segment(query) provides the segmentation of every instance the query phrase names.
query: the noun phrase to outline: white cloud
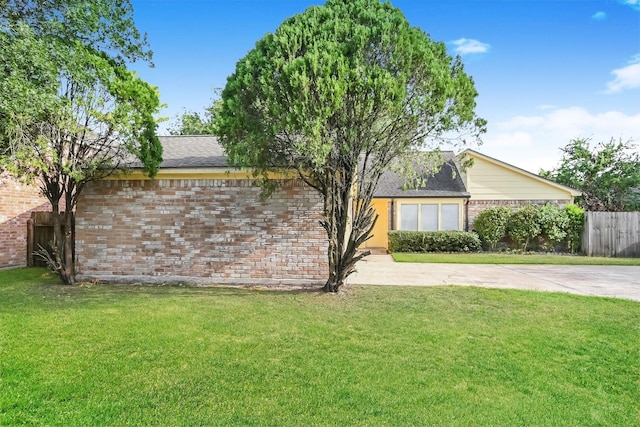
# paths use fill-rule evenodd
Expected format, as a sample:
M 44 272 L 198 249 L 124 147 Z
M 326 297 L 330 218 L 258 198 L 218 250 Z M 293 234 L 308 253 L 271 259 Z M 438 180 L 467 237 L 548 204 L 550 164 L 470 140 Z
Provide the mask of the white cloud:
M 472 54 L 486 53 L 490 49 L 490 45 L 473 39 L 462 38 L 451 42 L 455 46 L 455 52 L 461 55 Z
M 631 60 L 627 66 L 614 70 L 610 73 L 615 76 L 615 79 L 607 83 L 607 89 L 606 93 L 616 93 L 628 89 L 636 89 L 640 88 L 640 53 Z
M 511 133 L 499 133 L 494 136 L 484 138 L 484 142 L 483 147 L 495 148 L 506 147 L 512 148 L 519 147 L 531 147 L 533 142 L 533 137 L 530 133 L 518 131 Z
M 636 114 L 628 114 L 617 111 L 594 113 L 582 107 L 548 109 L 532 116 L 515 116 L 501 122 L 489 122 L 487 134 L 483 138 L 484 144 L 477 149 L 488 155 L 507 162 L 526 170 L 536 173 L 541 169 L 551 169 L 557 165 L 561 157 L 560 149 L 568 144 L 571 139 L 580 138 L 592 138 L 594 142 L 605 142 L 613 138 L 640 142 L 640 111 Z
M 597 12 L 591 16 L 591 19 L 595 21 L 601 21 L 605 20 L 607 16 L 605 12 L 599 11 Z
M 622 3 L 631 7 L 636 10 L 640 10 L 640 0 L 622 0 Z

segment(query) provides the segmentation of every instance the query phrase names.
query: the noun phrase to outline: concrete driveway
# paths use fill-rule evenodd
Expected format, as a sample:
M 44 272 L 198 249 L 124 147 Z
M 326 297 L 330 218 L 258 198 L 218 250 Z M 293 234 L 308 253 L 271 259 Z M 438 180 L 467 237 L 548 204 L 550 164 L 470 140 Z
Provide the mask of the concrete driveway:
M 348 278 L 348 284 L 429 286 L 436 285 L 464 285 L 497 288 L 505 288 L 573 293 L 574 294 L 623 298 L 640 301 L 640 267 L 634 266 L 573 266 L 551 265 L 497 265 L 395 263 L 390 255 L 370 255 L 357 264 L 358 271 Z

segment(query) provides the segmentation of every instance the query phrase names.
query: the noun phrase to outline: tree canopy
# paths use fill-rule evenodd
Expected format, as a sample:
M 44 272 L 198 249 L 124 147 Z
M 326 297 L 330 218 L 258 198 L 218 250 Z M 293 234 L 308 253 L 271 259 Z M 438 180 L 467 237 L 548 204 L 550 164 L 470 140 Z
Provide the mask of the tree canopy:
M 585 210 L 598 211 L 631 211 L 640 210 L 640 157 L 636 145 L 630 141 L 614 140 L 599 143 L 592 147 L 590 139 L 573 139 L 562 150 L 563 156 L 558 166 L 550 171 L 541 171 L 541 175 L 560 183 L 582 191 L 583 195 L 576 200 Z
M 442 141 L 478 141 L 486 123 L 474 113 L 476 92 L 473 81 L 464 71 L 461 59 L 448 56 L 444 43 L 432 41 L 420 28 L 411 27 L 400 10 L 378 0 L 329 0 L 325 5 L 313 7 L 284 21 L 273 34 L 267 34 L 237 65 L 222 93 L 222 105 L 216 119 L 216 131 L 232 163 L 250 168 L 268 191 L 274 190 L 274 182 L 267 179 L 271 171 L 296 170 L 304 181 L 319 192 L 324 199 L 323 224 L 329 240 L 329 273 L 325 291 L 336 291 L 342 286 L 346 277 L 354 271 L 355 264 L 366 252 L 358 253 L 358 248 L 369 238 L 376 219 L 371 200 L 380 175 L 393 162 L 419 149 L 437 148 Z
M 80 1 L 70 0 L 5 0 L 0 13 L 0 128 L 0 166 L 26 182 L 36 184 L 51 203 L 53 211 L 57 214 L 60 201 L 64 200 L 65 212 L 74 211 L 78 196 L 86 183 L 109 175 L 131 164 L 132 156 L 138 158 L 149 175 L 154 175 L 161 160 L 161 146 L 156 135 L 156 122 L 154 117 L 160 106 L 157 90 L 127 69 L 127 61 L 151 59 L 151 52 L 133 24 L 131 4 L 127 1 L 114 0 Z M 54 258 L 49 262 L 66 283 L 74 283 L 74 267 L 71 252 L 72 237 L 70 215 L 68 215 L 67 233 L 63 238 L 61 224 L 56 223 L 58 216 L 54 215 Z
M 203 114 L 192 111 L 184 111 L 181 115 L 177 116 L 175 120 L 169 128 L 170 135 L 214 135 L 216 128 L 216 119 L 221 107 L 221 101 L 219 97 L 221 90 L 216 88 L 214 91 L 215 96 L 210 105 L 206 107 Z

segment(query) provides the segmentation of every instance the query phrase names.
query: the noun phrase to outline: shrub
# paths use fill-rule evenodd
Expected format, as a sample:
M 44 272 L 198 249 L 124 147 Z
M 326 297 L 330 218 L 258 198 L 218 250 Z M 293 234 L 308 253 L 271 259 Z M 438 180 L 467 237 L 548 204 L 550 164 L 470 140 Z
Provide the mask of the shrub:
M 484 242 L 489 246 L 491 250 L 494 250 L 496 243 L 503 239 L 506 234 L 506 228 L 508 220 L 511 214 L 511 210 L 509 208 L 497 206 L 499 207 L 491 207 L 480 212 L 474 221 L 474 227 L 480 238 Z
M 569 223 L 569 218 L 566 211 L 555 205 L 548 203 L 537 208 L 537 221 L 540 228 L 540 234 L 545 244 L 553 245 L 553 243 L 558 243 L 564 240 L 567 235 L 567 230 Z
M 522 250 L 526 251 L 530 241 L 539 235 L 540 235 L 541 229 L 537 221 L 538 213 L 538 209 L 534 206 L 527 206 L 512 213 L 507 224 L 507 233 L 513 241 L 522 246 Z
M 481 243 L 478 235 L 472 232 L 456 231 L 442 231 L 438 232 L 432 231 L 389 231 L 390 252 L 476 252 L 481 250 Z
M 567 234 L 566 238 L 567 240 L 567 247 L 570 252 L 575 252 L 579 250 L 581 245 L 581 241 L 584 225 L 584 210 L 575 204 L 569 204 L 565 206 L 564 210 L 567 216 L 567 226 L 566 230 Z

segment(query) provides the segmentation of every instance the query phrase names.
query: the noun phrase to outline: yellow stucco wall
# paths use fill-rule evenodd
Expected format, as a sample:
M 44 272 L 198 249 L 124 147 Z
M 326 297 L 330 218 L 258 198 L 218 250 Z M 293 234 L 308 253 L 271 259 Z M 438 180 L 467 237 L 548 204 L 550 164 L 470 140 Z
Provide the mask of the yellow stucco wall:
M 379 216 L 373 230 L 373 237 L 364 243 L 365 248 L 388 248 L 388 236 L 387 238 L 389 219 L 389 207 L 390 199 L 372 199 L 372 205 L 377 212 Z
M 471 200 L 573 200 L 572 190 L 560 185 L 552 183 L 534 175 L 502 163 L 493 161 L 471 153 L 470 154 L 474 161 L 473 165 L 466 172 L 466 182 L 467 190 L 471 195 Z

